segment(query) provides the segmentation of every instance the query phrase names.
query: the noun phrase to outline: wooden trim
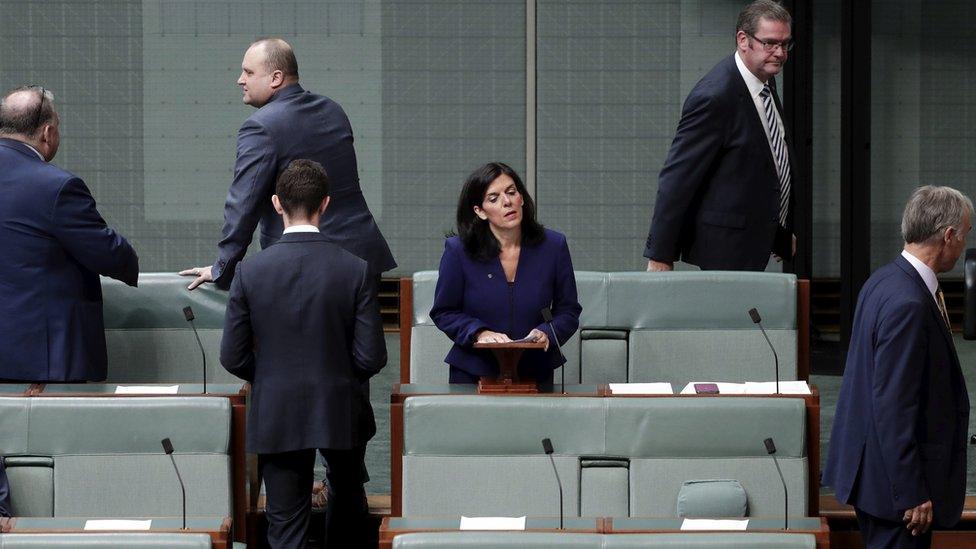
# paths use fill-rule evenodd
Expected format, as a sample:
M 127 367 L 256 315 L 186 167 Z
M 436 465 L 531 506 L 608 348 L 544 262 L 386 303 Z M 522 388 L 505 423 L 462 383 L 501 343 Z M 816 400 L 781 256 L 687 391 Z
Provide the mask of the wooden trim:
M 30 534 L 90 534 L 94 535 L 109 533 L 147 534 L 163 534 L 167 533 L 196 534 L 202 533 L 210 536 L 213 549 L 231 549 L 230 532 L 233 523 L 231 517 L 225 517 L 217 531 L 191 528 L 183 529 L 178 528 L 174 529 L 128 530 L 103 530 L 95 531 L 70 528 L 46 528 L 16 529 L 17 518 L 6 518 L 0 519 L 0 532 L 7 533 Z
M 810 305 L 810 280 L 802 279 L 797 281 L 797 379 L 802 380 L 809 380 L 810 370 L 810 322 L 811 318 Z
M 413 316 L 413 289 L 412 278 L 408 277 L 400 278 L 399 297 L 399 310 L 400 318 L 399 322 L 400 354 L 400 382 L 405 384 L 410 382 L 410 361 L 411 339 Z
M 35 396 L 41 393 L 45 389 L 45 384 L 41 383 L 35 383 L 29 385 L 24 395 L 22 396 Z
M 391 399 L 391 420 L 390 424 L 391 434 L 391 516 L 397 517 L 402 516 L 402 465 L 404 445 L 403 424 L 404 419 L 402 402 Z M 399 393 L 399 385 L 394 385 L 393 395 Z
M 233 532 L 235 541 L 246 542 L 246 528 L 248 503 L 247 494 L 247 463 L 245 451 L 246 429 L 246 411 L 245 398 L 232 399 L 232 416 L 230 445 L 231 449 L 233 512 L 233 522 L 239 526 Z

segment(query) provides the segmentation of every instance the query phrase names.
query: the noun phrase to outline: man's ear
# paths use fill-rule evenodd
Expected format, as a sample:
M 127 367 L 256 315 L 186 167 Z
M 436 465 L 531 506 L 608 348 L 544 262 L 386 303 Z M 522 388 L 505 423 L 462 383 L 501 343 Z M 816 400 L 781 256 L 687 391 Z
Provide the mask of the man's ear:
M 742 50 L 748 50 L 748 41 L 750 38 L 745 32 L 740 30 L 736 34 L 736 39 L 737 49 Z
M 279 197 L 274 193 L 271 198 L 272 203 L 275 210 L 279 215 L 284 215 L 285 212 L 280 202 Z
M 323 215 L 327 208 L 330 202 L 330 197 L 326 196 L 321 203 L 319 207 L 318 212 L 320 216 Z
M 283 85 L 285 78 L 283 71 L 279 70 L 274 70 L 271 76 L 271 87 L 276 89 Z

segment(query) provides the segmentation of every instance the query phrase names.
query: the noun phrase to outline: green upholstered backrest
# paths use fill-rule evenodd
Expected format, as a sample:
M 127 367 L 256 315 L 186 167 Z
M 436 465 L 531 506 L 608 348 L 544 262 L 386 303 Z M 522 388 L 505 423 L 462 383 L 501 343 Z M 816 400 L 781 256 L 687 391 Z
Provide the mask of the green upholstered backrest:
M 231 405 L 228 399 L 215 397 L 150 397 L 108 398 L 88 397 L 35 397 L 31 398 L 0 398 L 0 451 L 10 460 L 13 498 L 20 499 L 25 511 L 36 515 L 126 517 L 155 516 L 173 516 L 181 514 L 181 496 L 172 463 L 162 452 L 160 440 L 169 437 L 176 449 L 175 458 L 187 488 L 187 515 L 226 516 L 231 515 L 230 444 Z M 40 479 L 45 482 L 30 486 L 29 508 L 18 494 L 27 489 L 20 483 Z M 53 506 L 45 506 L 44 501 L 53 501 Z M 49 491 L 41 488 L 50 485 Z
M 158 382 L 176 383 L 202 380 L 202 359 L 195 336 L 181 309 L 189 305 L 192 309 L 195 317 L 194 323 L 206 353 L 208 382 L 238 381 L 219 365 L 219 354 L 227 292 L 219 291 L 210 283 L 189 292 L 186 287 L 192 279 L 169 273 L 141 273 L 138 287 L 134 288 L 103 276 L 102 281 L 105 333 L 108 355 L 108 381 L 121 383 Z
M 729 381 L 765 380 L 773 378 L 773 357 L 762 335 L 748 315 L 749 308 L 758 308 L 763 324 L 779 356 L 781 380 L 794 380 L 797 374 L 796 276 L 788 274 L 707 271 L 686 271 L 666 273 L 628 272 L 611 273 L 576 271 L 579 301 L 583 308 L 579 331 L 562 347 L 567 359 L 565 375 L 568 383 L 650 382 L 670 381 L 676 392 L 690 381 Z M 437 280 L 436 270 L 414 273 L 410 365 L 410 383 L 446 383 L 447 371 L 444 360 L 452 342 L 434 326 L 429 316 Z
M 816 549 L 816 540 L 812 534 L 770 533 L 701 533 L 647 534 L 623 534 L 613 535 L 578 533 L 534 532 L 503 532 L 470 531 L 466 532 L 423 532 L 398 535 L 393 540 L 393 549 L 431 548 L 499 549 L 512 548 L 538 548 L 567 547 L 585 549 L 690 548 L 741 549 Z
M 18 534 L 12 533 L 0 534 L 0 549 L 42 549 L 63 547 L 74 549 L 78 548 L 91 549 L 209 549 L 212 545 L 210 536 L 206 534 L 174 533 L 107 533 L 38 533 Z
M 566 494 L 564 511 L 571 516 L 675 516 L 678 494 L 684 481 L 721 478 L 737 479 L 747 492 L 750 516 L 775 515 L 782 507 L 782 488 L 762 441 L 769 436 L 776 441 L 780 463 L 788 480 L 791 507 L 798 516 L 807 513 L 808 472 L 804 401 L 798 398 L 726 397 L 567 398 L 448 396 L 420 396 L 407 399 L 404 405 L 403 479 L 403 516 L 459 514 L 557 515 L 554 477 L 539 440 L 550 437 L 555 450 L 555 461 Z

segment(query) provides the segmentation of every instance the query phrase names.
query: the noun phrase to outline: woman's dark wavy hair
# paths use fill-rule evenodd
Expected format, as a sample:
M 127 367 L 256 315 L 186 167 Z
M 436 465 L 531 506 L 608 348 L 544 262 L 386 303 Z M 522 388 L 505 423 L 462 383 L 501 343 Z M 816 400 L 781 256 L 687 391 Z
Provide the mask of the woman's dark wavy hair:
M 500 253 L 500 244 L 491 231 L 488 222 L 477 217 L 474 211 L 475 206 L 481 207 L 490 184 L 501 175 L 507 175 L 512 179 L 523 200 L 521 231 L 521 244 L 531 246 L 541 243 L 545 237 L 544 227 L 537 222 L 535 204 L 518 174 L 509 166 L 500 162 L 490 162 L 473 171 L 468 177 L 462 189 L 457 208 L 457 232 L 468 255 L 477 261 L 486 261 L 496 258 Z

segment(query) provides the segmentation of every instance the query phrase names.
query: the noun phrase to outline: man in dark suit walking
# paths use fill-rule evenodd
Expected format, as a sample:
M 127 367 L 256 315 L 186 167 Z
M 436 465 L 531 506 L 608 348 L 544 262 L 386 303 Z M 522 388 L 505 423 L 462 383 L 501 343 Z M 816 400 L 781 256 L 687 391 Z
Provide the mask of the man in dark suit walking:
M 223 235 L 218 245 L 218 255 L 214 265 L 183 270 L 180 275 L 195 277 L 188 287 L 190 291 L 205 282 L 214 281 L 219 288 L 226 289 L 230 286 L 237 264 L 244 256 L 256 227 L 260 224 L 260 245 L 267 248 L 282 236 L 282 221 L 272 208 L 270 200 L 278 174 L 294 159 L 311 159 L 321 164 L 329 174 L 332 198 L 331 214 L 322 219 L 321 233 L 323 237 L 367 261 L 377 284 L 382 273 L 397 266 L 361 192 L 351 126 L 343 109 L 331 99 L 306 91 L 300 86 L 297 61 L 291 46 L 282 39 L 268 38 L 256 41 L 246 50 L 238 83 L 242 89 L 244 103 L 259 109 L 244 122 L 238 134 L 235 174 L 225 202 Z
M 773 0 L 756 0 L 739 13 L 735 53 L 720 62 L 699 81 L 687 97 L 666 163 L 661 171 L 654 212 L 644 252 L 648 271 L 668 271 L 677 259 L 710 270 L 765 270 L 772 252 L 777 258 L 792 258 L 796 244 L 791 229 L 790 207 L 794 167 L 773 76 L 780 73 L 792 47 L 791 18 L 786 9 Z
M 931 540 L 930 526 L 951 527 L 961 518 L 966 488 L 967 431 L 969 423 L 969 400 L 960 364 L 953 343 L 950 322 L 936 274 L 952 270 L 964 248 L 974 212 L 971 200 L 952 188 L 925 186 L 916 190 L 907 204 L 902 218 L 903 252 L 894 261 L 874 272 L 860 292 L 822 483 L 835 488 L 837 500 L 854 506 L 867 548 L 928 548 Z
M 99 381 L 107 377 L 107 360 L 99 274 L 136 286 L 139 272 L 137 255 L 126 239 L 105 224 L 86 185 L 80 178 L 49 163 L 60 147 L 59 118 L 50 92 L 38 86 L 26 86 L 8 92 L 0 102 L 0 274 L 0 379 L 10 381 L 46 382 Z
M 221 363 L 228 371 L 253 384 L 247 422 L 247 452 L 257 453 L 267 495 L 268 540 L 273 548 L 305 547 L 311 504 L 309 495 L 316 449 L 320 449 L 327 462 L 330 493 L 327 514 L 327 540 L 330 547 L 355 547 L 348 535 L 361 530 L 366 511 L 361 470 L 366 443 L 375 433 L 375 423 L 369 401 L 359 387 L 386 364 L 387 357 L 373 274 L 365 261 L 327 240 L 320 232 L 321 218 L 330 204 L 327 173 L 317 162 L 296 159 L 279 175 L 272 206 L 283 217 L 284 233 L 279 242 L 237 265 L 230 292 L 221 347 Z

